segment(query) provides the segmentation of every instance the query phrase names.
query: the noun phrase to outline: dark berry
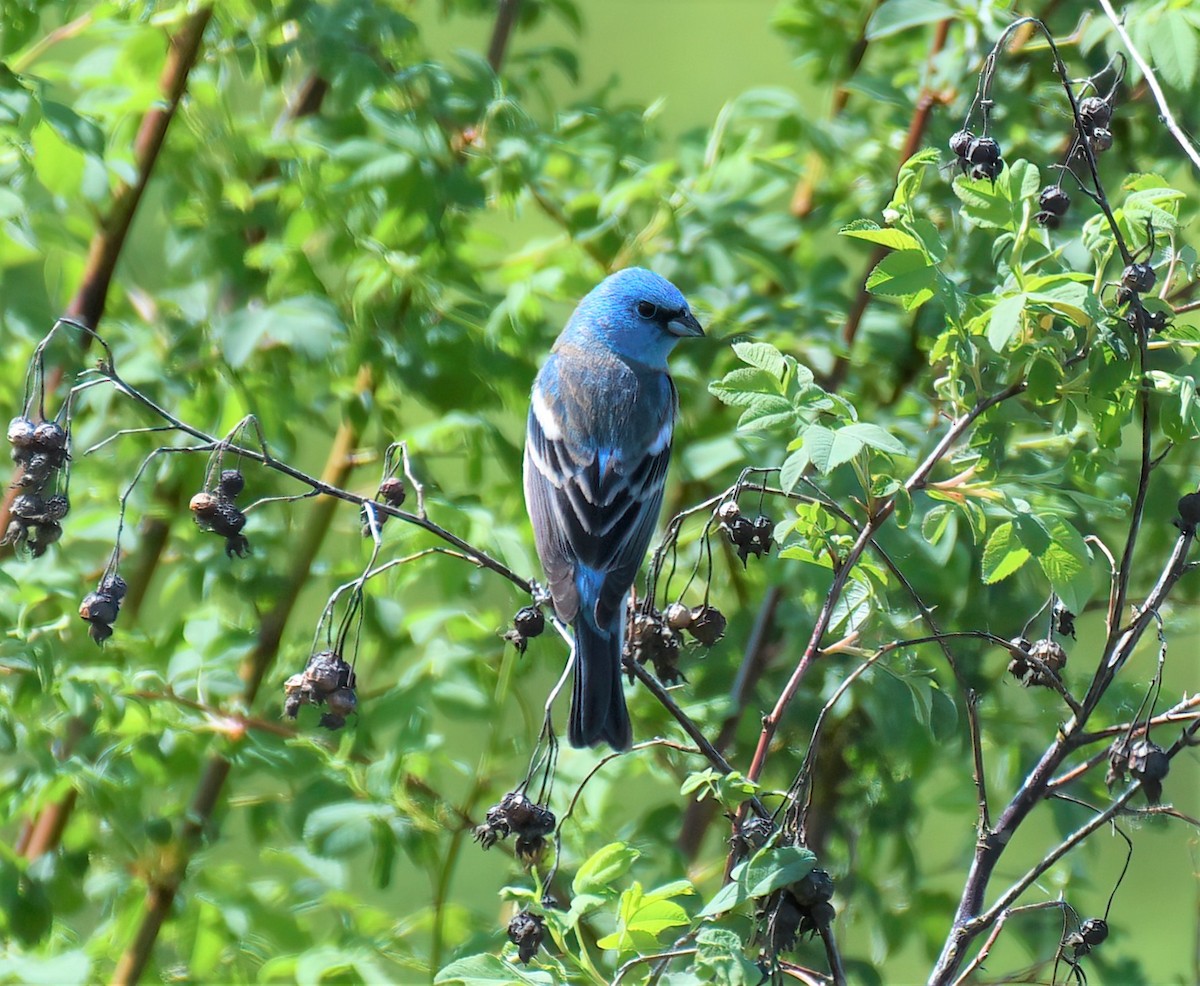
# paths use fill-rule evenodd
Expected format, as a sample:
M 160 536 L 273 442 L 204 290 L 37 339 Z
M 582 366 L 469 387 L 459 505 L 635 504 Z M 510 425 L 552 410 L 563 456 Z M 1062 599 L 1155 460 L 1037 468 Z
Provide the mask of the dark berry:
M 971 142 L 976 138 L 969 130 L 964 129 L 954 133 L 950 138 L 949 142 L 949 146 L 952 152 L 959 158 L 966 158 Z
M 692 624 L 692 610 L 681 602 L 676 602 L 669 605 L 665 612 L 665 618 L 669 627 L 674 630 L 681 630 L 686 629 Z
M 1080 118 L 1086 130 L 1093 131 L 1099 128 L 1107 128 L 1111 120 L 1112 108 L 1102 97 L 1091 96 L 1080 100 L 1078 106 Z
M 198 521 L 209 521 L 216 515 L 218 506 L 218 499 L 210 493 L 203 491 L 194 495 L 190 500 L 189 508 Z
M 398 477 L 387 477 L 380 483 L 377 494 L 388 505 L 399 508 L 406 500 L 406 489 L 404 481 Z
M 35 443 L 35 424 L 27 418 L 21 417 L 15 417 L 10 423 L 7 434 L 8 441 L 17 449 L 31 449 Z
M 541 945 L 544 933 L 543 920 L 540 916 L 528 911 L 520 911 L 510 922 L 507 929 L 507 933 L 510 940 L 517 947 L 519 960 L 524 964 L 530 962 Z
M 109 596 L 119 602 L 123 600 L 127 592 L 128 587 L 126 581 L 119 575 L 114 573 L 104 577 L 101 581 L 99 591 Z
M 67 495 L 62 493 L 52 495 L 46 499 L 44 509 L 44 516 L 50 520 L 55 521 L 60 521 L 69 513 L 70 505 Z
M 1146 263 L 1134 263 L 1127 266 L 1122 274 L 1121 286 L 1130 292 L 1139 293 L 1145 293 L 1152 290 L 1156 282 L 1156 274 L 1152 266 Z
M 231 499 L 235 498 L 244 490 L 244 475 L 238 470 L 226 470 L 221 473 L 218 485 L 218 495 Z
M 1070 197 L 1060 186 L 1052 185 L 1044 187 L 1039 196 L 1039 205 L 1041 209 L 1057 216 L 1062 216 L 1068 210 L 1070 203 Z
M 107 594 L 97 591 L 85 596 L 80 605 L 79 610 L 80 617 L 89 622 L 110 625 L 116 621 L 119 610 L 118 602 Z
M 339 688 L 328 695 L 327 700 L 331 714 L 345 718 L 357 711 L 357 699 L 356 692 L 349 688 Z
M 814 906 L 831 900 L 835 889 L 833 879 L 827 871 L 818 868 L 811 871 L 807 876 L 792 887 L 792 891 L 801 906 L 810 908 Z
M 45 504 L 41 497 L 34 494 L 22 494 L 14 498 L 11 507 L 11 513 L 15 516 L 27 520 L 37 519 L 43 517 Z
M 1091 918 L 1084 921 L 1080 926 L 1079 933 L 1083 941 L 1090 947 L 1095 947 L 1104 942 L 1108 936 L 1109 931 L 1107 923 L 1103 918 Z
M 53 421 L 44 421 L 36 425 L 32 442 L 43 451 L 49 453 L 61 452 L 66 449 L 67 437 L 63 428 Z
M 111 625 L 104 624 L 96 622 L 91 622 L 88 631 L 90 637 L 99 645 L 113 636 L 113 630 Z
M 717 608 L 706 605 L 697 607 L 691 610 L 691 621 L 686 630 L 702 645 L 711 646 L 721 639 L 724 635 L 727 624 L 726 618 Z
M 1001 161 L 1001 153 L 999 145 L 992 137 L 978 137 L 972 139 L 968 145 L 965 157 L 968 162 L 973 165 L 998 165 Z
M 1095 153 L 1103 153 L 1110 149 L 1113 145 L 1113 135 L 1108 129 L 1098 127 L 1093 130 L 1090 135 L 1090 141 L 1092 148 Z
M 513 629 L 524 638 L 536 637 L 543 633 L 545 626 L 545 616 L 539 608 L 532 606 L 527 606 L 519 610 L 513 619 Z

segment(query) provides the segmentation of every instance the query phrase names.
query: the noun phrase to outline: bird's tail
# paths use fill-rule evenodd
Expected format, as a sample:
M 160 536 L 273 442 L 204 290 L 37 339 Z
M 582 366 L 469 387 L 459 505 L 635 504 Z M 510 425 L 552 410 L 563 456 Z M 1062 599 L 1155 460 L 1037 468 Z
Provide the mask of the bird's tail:
M 604 740 L 617 751 L 627 750 L 631 744 L 631 728 L 622 688 L 621 673 L 624 621 L 619 619 L 614 627 L 604 629 L 596 626 L 591 615 L 582 609 L 574 623 L 575 639 L 575 660 L 574 681 L 568 735 L 570 744 L 575 747 L 591 747 Z

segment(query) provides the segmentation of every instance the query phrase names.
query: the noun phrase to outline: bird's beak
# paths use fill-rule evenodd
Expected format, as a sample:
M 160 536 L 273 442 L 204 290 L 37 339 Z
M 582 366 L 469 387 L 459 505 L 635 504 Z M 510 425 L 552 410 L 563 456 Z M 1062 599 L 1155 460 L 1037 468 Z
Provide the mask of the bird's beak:
M 668 321 L 666 327 L 671 334 L 681 337 L 704 337 L 704 332 L 700 324 L 690 311 L 685 311 Z

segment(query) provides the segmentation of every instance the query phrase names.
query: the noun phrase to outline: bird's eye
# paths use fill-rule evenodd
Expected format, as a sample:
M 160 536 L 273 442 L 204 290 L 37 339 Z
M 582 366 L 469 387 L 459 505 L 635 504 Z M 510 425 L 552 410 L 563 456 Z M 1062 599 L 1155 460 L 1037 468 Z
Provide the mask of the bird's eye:
M 642 301 L 637 304 L 637 311 L 640 316 L 647 319 L 653 319 L 658 313 L 658 309 L 654 304 L 647 301 Z

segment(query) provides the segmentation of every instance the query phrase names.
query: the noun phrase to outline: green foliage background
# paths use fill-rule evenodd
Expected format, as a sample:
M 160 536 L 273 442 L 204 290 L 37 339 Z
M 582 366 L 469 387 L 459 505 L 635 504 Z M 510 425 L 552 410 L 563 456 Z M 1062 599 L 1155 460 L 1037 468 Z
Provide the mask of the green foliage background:
M 538 363 L 576 299 L 609 270 L 640 262 L 676 280 L 709 327 L 710 340 L 681 350 L 674 370 L 683 402 L 667 510 L 680 510 L 726 489 L 745 466 L 785 466 L 785 486 L 805 468 L 845 510 L 892 494 L 958 410 L 1020 378 L 1029 392 L 988 416 L 934 479 L 972 470 L 967 493 L 905 497 L 880 541 L 947 627 L 1014 636 L 1054 589 L 1083 611 L 1065 681 L 1085 690 L 1104 632 L 1105 563 L 1081 539 L 1093 533 L 1119 551 L 1137 481 L 1136 371 L 1118 321 L 1103 318 L 1101 284 L 1119 274 L 1108 232 L 1078 194 L 1064 229 L 1049 235 L 1031 222 L 1032 200 L 1064 150 L 1071 120 L 1036 41 L 1004 60 L 994 126 L 1011 167 L 995 185 L 955 178 L 944 151 L 918 157 L 895 181 L 916 108 L 933 99 L 923 144 L 943 149 L 974 90 L 979 63 L 1011 13 L 972 2 L 609 3 L 527 0 L 498 78 L 482 56 L 495 11 L 489 2 L 220 3 L 117 267 L 101 331 L 124 378 L 187 421 L 217 434 L 256 414 L 277 457 L 319 474 L 337 434 L 354 438 L 349 488 L 370 495 L 389 442 L 407 440 L 434 520 L 530 578 L 537 572 L 518 481 L 528 389 Z M 509 854 L 472 845 L 471 826 L 522 778 L 565 648 L 546 634 L 521 658 L 498 635 L 525 600 L 509 583 L 452 557 L 428 555 L 371 582 L 358 664 L 361 716 L 337 735 L 281 721 L 282 681 L 303 666 L 324 599 L 368 560 L 355 511 L 340 506 L 325 534 L 305 500 L 252 513 L 250 558 L 231 562 L 185 509 L 203 479 L 204 457 L 160 456 L 131 494 L 125 575 L 146 591 L 99 650 L 74 612 L 102 570 L 116 534 L 118 496 L 163 435 L 133 434 L 81 455 L 117 430 L 155 423 L 106 387 L 83 395 L 73 422 L 72 509 L 61 544 L 40 561 L 7 557 L 0 572 L 0 980 L 78 983 L 109 979 L 143 919 L 148 891 L 194 852 L 147 977 L 196 982 L 424 982 L 459 958 L 500 951 L 512 904 L 535 887 Z M 167 41 L 197 4 L 5 2 L 0 50 L 0 405 L 18 412 L 28 356 L 80 285 L 92 236 L 116 186 L 135 175 L 134 134 L 157 89 Z M 961 697 L 934 648 L 893 652 L 839 704 L 817 764 L 812 850 L 838 881 L 836 928 L 854 981 L 922 981 L 948 930 L 975 838 L 975 798 Z M 608 763 L 589 782 L 565 830 L 557 895 L 594 894 L 536 972 L 478 959 L 442 980 L 606 981 L 625 960 L 670 947 L 720 887 L 729 827 L 718 814 L 689 845 L 678 840 L 702 758 L 655 746 Z M 747 569 L 717 540 L 712 594 L 731 622 L 724 641 L 688 655 L 677 700 L 710 737 L 737 710 L 729 761 L 745 771 L 761 725 L 802 651 L 849 533 L 828 511 L 766 499 L 783 551 Z M 1195 837 L 1182 822 L 1133 821 L 1136 855 L 1110 916 L 1113 938 L 1087 962 L 1092 983 L 1195 981 Z M 1139 246 L 1151 214 L 1185 301 L 1194 277 L 1195 179 L 1132 71 L 1102 173 L 1128 237 Z M 1195 315 L 1180 316 L 1152 351 L 1155 451 L 1177 443 L 1151 482 L 1131 599 L 1146 595 L 1174 539 L 1175 500 L 1196 486 Z M 1049 691 L 1016 686 L 1002 649 L 967 642 L 958 654 L 980 701 L 991 792 L 1009 797 L 1068 713 Z M 1192 128 L 1199 19 L 1185 4 L 1131 3 L 1129 24 Z M 856 570 L 829 642 L 854 629 L 860 649 L 924 632 L 907 597 L 876 560 Z M 787 713 L 761 785 L 768 793 L 788 787 L 822 704 L 857 662 L 852 651 L 821 660 Z M 1083 915 L 1101 914 L 1124 859 L 1122 842 L 1099 835 L 1045 876 L 1032 900 L 1064 893 Z M 1192 584 L 1185 579 L 1164 618 L 1170 645 L 1161 708 L 1197 687 Z M 1005 886 L 1090 815 L 1055 801 L 1022 830 L 996 879 Z M 1048 911 L 1004 932 L 987 970 L 994 975 L 1054 956 L 1061 917 Z M 767 641 L 767 669 L 740 708 L 730 696 L 735 674 L 769 586 L 781 594 Z M 1099 70 L 1119 44 L 1103 16 L 1086 18 L 1065 53 L 1078 76 Z M 1155 669 L 1149 642 L 1100 710 L 1104 725 L 1132 717 Z M 57 849 L 30 861 L 15 850 L 29 821 L 66 798 L 73 804 Z M 756 981 L 723 938 L 709 957 L 660 981 Z M 636 737 L 683 737 L 671 717 L 643 690 L 629 692 Z M 598 754 L 563 751 L 552 805 L 560 818 Z M 878 242 L 889 247 L 852 346 L 842 333 Z M 280 614 L 287 623 L 262 689 L 248 701 L 243 680 Z M 1198 815 L 1196 755 L 1176 759 L 1166 798 Z M 768 342 L 786 359 L 785 379 L 745 367 L 729 343 Z M 192 798 L 215 761 L 232 765 L 214 816 L 196 818 Z M 385 528 L 386 557 L 404 557 L 438 542 L 395 521 Z M 288 102 L 314 76 L 329 86 L 318 114 L 289 118 Z M 267 470 L 246 469 L 253 496 L 304 492 Z M 70 376 L 91 360 L 64 334 L 47 355 Z M 700 557 L 703 516 L 684 527 L 681 568 Z M 1096 770 L 1071 792 L 1102 806 L 1108 799 Z M 750 938 L 746 906 L 718 926 Z M 820 942 L 802 945 L 797 961 L 824 969 Z M 1064 4 L 1049 23 L 1065 37 L 1078 13 Z

